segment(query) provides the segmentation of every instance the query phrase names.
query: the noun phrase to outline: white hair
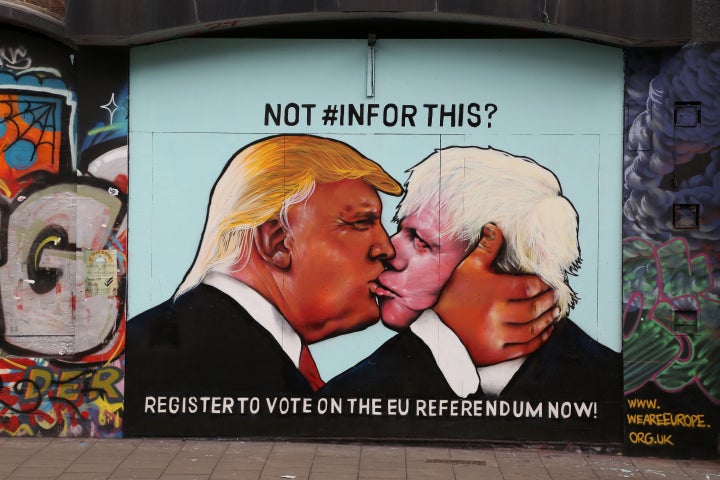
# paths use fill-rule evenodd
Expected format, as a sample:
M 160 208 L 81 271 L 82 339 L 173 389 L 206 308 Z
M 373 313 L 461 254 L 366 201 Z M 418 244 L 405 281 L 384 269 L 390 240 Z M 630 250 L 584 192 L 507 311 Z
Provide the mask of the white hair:
M 481 239 L 483 225 L 493 223 L 501 229 L 506 243 L 495 262 L 495 267 L 504 272 L 515 274 L 536 274 L 554 289 L 561 315 L 565 317 L 577 302 L 577 295 L 568 285 L 568 274 L 575 274 L 581 262 L 578 240 L 578 215 L 570 201 L 562 195 L 560 184 L 554 174 L 531 159 L 512 155 L 492 148 L 468 147 L 451 147 L 438 150 L 409 170 L 410 175 L 406 183 L 406 192 L 398 208 L 395 220 L 401 220 L 429 204 L 437 203 L 447 229 L 440 234 L 448 238 L 466 241 L 473 249 Z

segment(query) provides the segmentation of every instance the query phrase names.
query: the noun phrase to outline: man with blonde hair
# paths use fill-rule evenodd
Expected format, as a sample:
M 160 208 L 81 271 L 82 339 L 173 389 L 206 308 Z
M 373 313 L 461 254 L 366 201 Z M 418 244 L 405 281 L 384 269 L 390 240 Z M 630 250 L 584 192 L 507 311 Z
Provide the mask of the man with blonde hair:
M 397 212 L 398 232 L 391 238 L 396 254 L 388 261 L 389 269 L 380 275 L 377 291 L 383 323 L 403 331 L 388 341 L 367 359 L 331 381 L 323 393 L 354 396 L 375 395 L 402 397 L 446 397 L 498 396 L 537 401 L 543 399 L 601 401 L 619 399 L 619 392 L 612 388 L 620 377 L 619 356 L 591 338 L 566 317 L 578 299 L 567 279 L 579 267 L 578 216 L 571 202 L 564 197 L 555 174 L 529 159 L 489 148 L 453 147 L 438 150 L 411 169 L 405 193 Z M 544 313 L 545 321 L 557 320 L 549 329 L 535 337 L 532 349 L 522 340 L 527 326 L 534 329 L 541 324 L 517 324 L 503 312 L 481 316 L 474 315 L 479 304 L 494 296 L 499 284 L 467 277 L 462 271 L 475 269 L 474 262 L 486 263 L 491 257 L 494 271 L 513 275 L 536 274 L 551 287 L 557 300 L 557 307 Z
M 229 435 L 278 432 L 270 424 L 287 427 L 289 420 L 270 415 L 259 423 L 251 399 L 262 399 L 263 414 L 269 407 L 265 400 L 308 397 L 323 384 L 307 345 L 341 334 L 360 330 L 378 321 L 380 313 L 376 297 L 377 279 L 395 253 L 381 222 L 382 205 L 377 192 L 400 196 L 403 188 L 378 165 L 341 141 L 307 135 L 283 135 L 265 138 L 243 148 L 233 156 L 212 190 L 205 228 L 196 258 L 173 298 L 131 319 L 127 324 L 125 430 L 128 435 Z M 513 297 L 499 297 L 496 303 L 505 304 Z
M 201 423 L 183 422 L 163 408 L 165 399 L 174 398 L 177 408 L 194 414 L 209 413 L 201 398 L 265 395 L 310 394 L 323 384 L 306 345 L 326 338 L 367 327 L 380 317 L 375 295 L 377 276 L 384 270 L 383 261 L 395 255 L 381 221 L 382 206 L 377 191 L 397 196 L 403 191 L 400 185 L 374 162 L 342 142 L 308 135 L 286 135 L 265 138 L 243 148 L 233 156 L 213 188 L 205 227 L 196 259 L 173 298 L 129 321 L 126 348 L 126 433 L 216 434 L 231 427 L 222 424 L 222 416 L 204 415 Z M 235 400 L 227 400 L 226 408 L 237 414 Z

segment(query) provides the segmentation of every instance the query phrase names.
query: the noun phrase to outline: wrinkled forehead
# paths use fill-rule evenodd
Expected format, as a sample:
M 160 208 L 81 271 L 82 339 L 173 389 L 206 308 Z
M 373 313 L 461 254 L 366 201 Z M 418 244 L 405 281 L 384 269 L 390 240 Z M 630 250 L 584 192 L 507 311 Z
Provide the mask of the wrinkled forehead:
M 474 248 L 466 234 L 460 218 L 455 218 L 452 210 L 445 201 L 441 203 L 440 198 L 436 196 L 427 198 L 425 203 L 417 202 L 401 203 L 398 207 L 393 221 L 398 224 L 398 228 L 410 228 L 421 231 L 424 233 L 439 236 L 442 244 L 449 246 L 453 243 L 457 242 L 461 244 L 463 248 Z
M 435 235 L 439 235 L 451 240 L 455 238 L 453 224 L 451 218 L 447 213 L 445 209 L 436 202 L 432 202 L 429 204 L 419 205 L 412 209 L 403 210 L 404 215 L 396 217 L 395 221 L 401 226 L 423 231 Z

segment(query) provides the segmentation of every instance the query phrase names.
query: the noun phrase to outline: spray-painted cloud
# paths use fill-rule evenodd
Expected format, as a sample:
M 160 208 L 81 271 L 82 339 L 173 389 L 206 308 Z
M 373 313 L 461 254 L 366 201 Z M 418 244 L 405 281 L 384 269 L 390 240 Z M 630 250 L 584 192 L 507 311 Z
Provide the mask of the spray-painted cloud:
M 700 203 L 701 229 L 683 231 L 682 236 L 686 238 L 692 250 L 707 252 L 711 257 L 716 279 L 720 270 L 720 220 L 714 212 L 720 211 L 720 94 L 720 48 L 694 47 L 678 51 L 675 55 L 661 59 L 659 69 L 651 62 L 635 64 L 627 86 L 629 112 L 634 113 L 642 100 L 640 84 L 648 78 L 647 71 L 657 71 L 645 95 L 645 108 L 637 113 L 628 132 L 628 142 L 624 160 L 624 233 L 625 237 L 637 236 L 663 243 L 674 236 L 671 211 L 674 203 Z M 700 126 L 692 128 L 675 127 L 674 116 L 676 103 L 697 102 L 701 109 Z

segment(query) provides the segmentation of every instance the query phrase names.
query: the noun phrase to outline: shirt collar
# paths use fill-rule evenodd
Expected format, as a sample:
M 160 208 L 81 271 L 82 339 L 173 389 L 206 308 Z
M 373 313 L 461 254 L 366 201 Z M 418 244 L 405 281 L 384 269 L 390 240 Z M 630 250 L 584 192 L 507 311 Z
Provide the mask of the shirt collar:
M 429 309 L 423 312 L 416 321 L 411 324 L 410 329 L 417 336 L 428 346 L 440 370 L 448 384 L 457 396 L 464 398 L 478 391 L 480 382 L 476 369 L 466 349 L 454 332 L 442 322 L 438 315 L 433 310 Z
M 495 397 L 499 395 L 522 365 L 526 357 L 522 357 L 493 365 L 476 368 L 467 350 L 455 333 L 445 324 L 433 310 L 427 309 L 420 316 L 410 327 L 411 331 L 427 345 L 447 382 L 457 396 L 464 398 L 480 390 L 486 395 Z
M 275 339 L 294 364 L 298 368 L 302 344 L 300 338 L 280 312 L 269 302 L 256 291 L 238 280 L 218 271 L 209 271 L 202 282 L 219 290 L 232 298 L 252 316 L 256 322 L 268 331 Z
M 480 367 L 477 368 L 477 373 L 481 379 L 483 392 L 490 397 L 498 397 L 524 362 L 526 357 L 521 357 L 515 359 L 509 360 L 492 365 Z

